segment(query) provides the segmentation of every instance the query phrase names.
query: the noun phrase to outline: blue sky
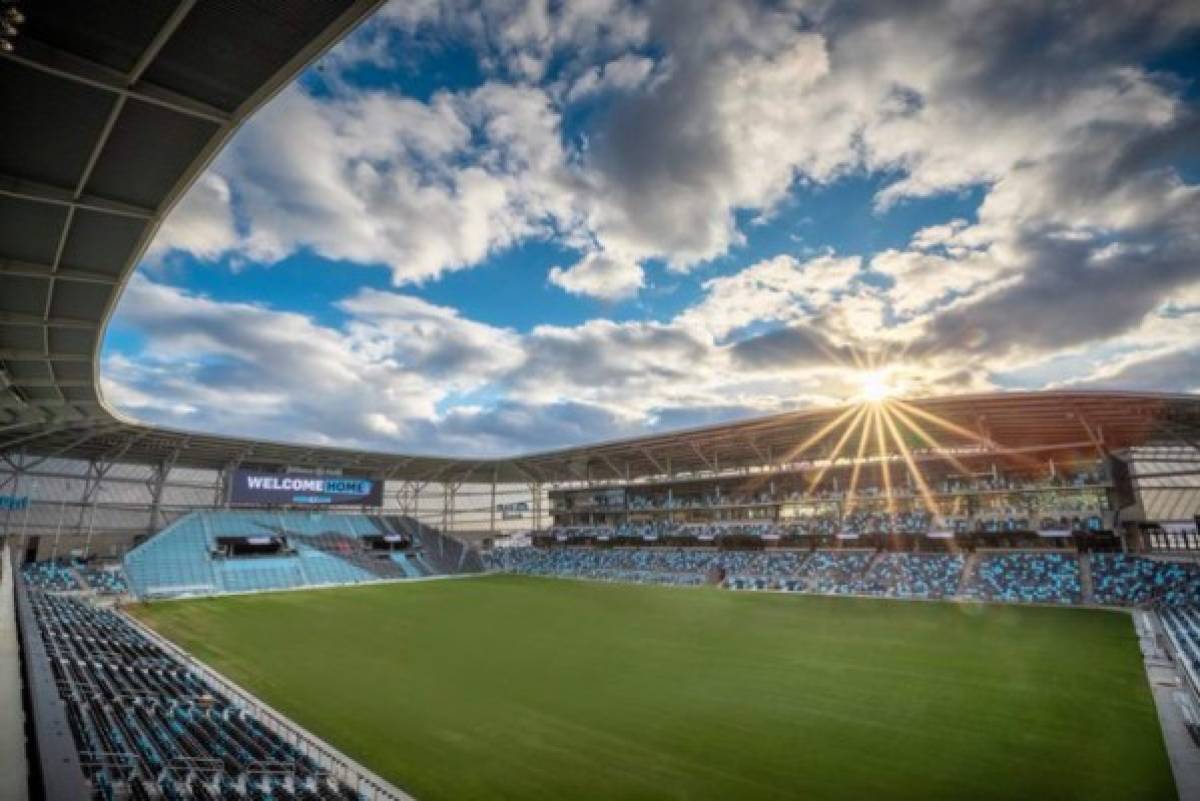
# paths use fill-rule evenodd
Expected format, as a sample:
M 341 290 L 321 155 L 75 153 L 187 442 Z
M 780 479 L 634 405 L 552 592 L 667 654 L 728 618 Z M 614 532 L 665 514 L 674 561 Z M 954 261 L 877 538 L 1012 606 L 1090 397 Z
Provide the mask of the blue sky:
M 570 3 L 426 0 L 386 6 L 248 122 L 168 219 L 127 292 L 106 339 L 103 380 L 109 402 L 135 417 L 176 426 L 283 439 L 441 453 L 510 453 L 854 398 L 869 371 L 907 395 L 1062 386 L 1200 390 L 1199 13 L 1193 4 L 1089 5 L 1086 11 L 935 3 L 909 10 L 792 3 L 583 0 Z

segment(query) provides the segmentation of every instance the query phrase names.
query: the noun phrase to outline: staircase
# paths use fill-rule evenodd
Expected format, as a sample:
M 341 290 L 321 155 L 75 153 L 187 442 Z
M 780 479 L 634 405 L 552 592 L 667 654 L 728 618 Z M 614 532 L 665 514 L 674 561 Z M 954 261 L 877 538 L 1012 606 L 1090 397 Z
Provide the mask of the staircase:
M 411 578 L 418 578 L 424 575 L 412 556 L 404 553 L 393 553 L 390 557 L 391 561 L 396 564 L 403 570 L 406 577 Z
M 356 551 L 346 554 L 339 554 L 339 557 L 351 564 L 369 572 L 380 578 L 405 578 L 409 576 L 402 567 L 386 555 L 377 556 L 366 552 Z
M 875 568 L 884 558 L 889 552 L 885 550 L 877 550 L 868 563 L 860 578 L 862 580 L 869 578 L 872 574 Z
M 72 577 L 76 582 L 81 590 L 89 590 L 93 589 L 90 584 L 86 579 L 81 570 L 74 565 L 70 565 L 68 569 Z
M 1086 604 L 1090 604 L 1095 603 L 1093 580 L 1090 557 L 1086 554 L 1081 554 L 1078 558 L 1082 596 L 1081 601 Z
M 379 517 L 379 522 L 385 532 L 407 533 L 420 549 L 422 566 L 428 566 L 430 574 L 450 574 L 482 572 L 482 563 L 478 554 L 474 549 L 455 539 L 410 518 L 395 516 Z
M 377 558 L 372 554 L 363 550 L 361 542 L 356 538 L 330 531 L 314 537 L 305 538 L 306 544 L 363 570 L 379 578 L 403 578 L 407 573 L 397 564 L 386 558 Z
M 968 588 L 972 585 L 978 567 L 979 557 L 978 553 L 972 552 L 967 556 L 957 589 L 956 595 L 960 597 L 966 596 Z

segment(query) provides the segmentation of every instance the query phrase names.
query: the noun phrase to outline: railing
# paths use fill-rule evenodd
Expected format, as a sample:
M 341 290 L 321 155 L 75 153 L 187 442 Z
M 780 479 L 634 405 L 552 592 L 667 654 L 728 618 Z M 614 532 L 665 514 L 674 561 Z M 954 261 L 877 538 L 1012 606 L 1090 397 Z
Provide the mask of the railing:
M 1182 673 L 1194 696 L 1200 699 L 1200 677 L 1197 676 L 1196 671 L 1188 657 L 1188 652 L 1178 641 L 1172 629 L 1166 622 L 1161 613 L 1157 613 L 1159 618 L 1158 622 L 1161 629 L 1165 634 L 1171 650 L 1175 663 L 1183 668 Z
M 383 779 L 265 703 L 252 694 L 131 616 L 119 611 L 122 618 L 150 640 L 165 650 L 228 696 L 234 698 L 264 726 L 288 742 L 338 781 L 354 789 L 367 801 L 415 801 L 412 796 Z

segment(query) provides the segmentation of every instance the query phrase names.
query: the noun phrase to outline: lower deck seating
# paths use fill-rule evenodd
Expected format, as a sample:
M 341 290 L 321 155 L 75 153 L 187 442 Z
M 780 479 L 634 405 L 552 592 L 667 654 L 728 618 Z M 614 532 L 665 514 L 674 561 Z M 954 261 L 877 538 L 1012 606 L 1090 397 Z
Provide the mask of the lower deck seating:
M 815 551 L 806 562 L 800 574 L 806 583 L 806 588 L 811 591 L 824 594 L 856 594 L 862 592 L 862 579 L 874 556 L 873 551 Z
M 24 564 L 22 568 L 22 576 L 26 584 L 44 590 L 58 592 L 71 592 L 85 589 L 77 572 L 70 564 L 64 561 L 56 560 Z
M 87 568 L 81 571 L 82 577 L 89 589 L 104 595 L 119 595 L 128 592 L 128 586 L 123 573 L 119 568 L 113 567 L 111 568 Z
M 119 595 L 128 592 L 128 586 L 123 573 L 118 566 L 88 566 L 85 562 L 64 560 L 60 559 L 40 562 L 28 563 L 22 567 L 22 574 L 26 585 L 49 592 L 67 592 L 90 591 L 105 595 Z
M 825 594 L 870 595 L 938 599 L 963 596 L 987 601 L 1076 604 L 1082 602 L 1082 583 L 1078 558 L 1073 553 L 1046 552 L 981 553 L 970 580 L 965 580 L 967 556 L 949 553 L 880 553 L 868 550 L 812 550 L 727 551 L 696 548 L 664 548 L 555 546 L 502 548 L 483 554 L 484 565 L 490 570 L 539 575 L 556 575 L 608 580 L 700 585 L 719 576 L 727 588 L 743 590 L 779 590 Z
M 965 563 L 965 557 L 957 554 L 893 554 L 882 554 L 871 567 L 861 584 L 863 593 L 895 597 L 945 598 L 957 594 Z
M 1082 601 L 1082 586 L 1078 558 L 1073 554 L 1054 552 L 1045 553 L 1021 552 L 1008 554 L 985 554 L 980 556 L 973 579 L 964 594 L 981 600 L 1013 602 L 1073 604 Z
M 72 598 L 30 590 L 29 596 L 81 762 L 96 799 L 175 799 L 179 801 L 244 801 L 360 801 L 361 795 L 335 780 L 287 740 L 281 738 L 113 612 L 97 609 Z
M 1094 597 L 1099 604 L 1132 605 L 1200 606 L 1200 564 L 1149 558 L 1122 554 L 1091 554 L 1090 559 Z
M 484 564 L 488 569 L 535 575 L 557 575 L 608 580 L 652 583 L 691 584 L 704 583 L 709 571 L 720 566 L 720 555 L 715 552 L 692 549 L 639 549 L 623 548 L 601 549 L 579 548 L 507 548 L 496 550 L 484 555 Z

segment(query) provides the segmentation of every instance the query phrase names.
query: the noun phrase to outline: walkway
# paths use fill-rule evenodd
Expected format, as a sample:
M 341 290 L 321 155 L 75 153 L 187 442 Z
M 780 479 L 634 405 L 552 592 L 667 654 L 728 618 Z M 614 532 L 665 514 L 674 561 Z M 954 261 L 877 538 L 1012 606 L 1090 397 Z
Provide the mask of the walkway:
M 0 539 L 0 778 L 0 801 L 27 801 L 27 770 L 19 653 L 14 600 L 14 586 L 10 553 L 4 542 Z
M 1181 801 L 1200 801 L 1200 748 L 1192 740 L 1185 727 L 1185 720 L 1200 722 L 1200 717 L 1194 697 L 1178 668 L 1163 649 L 1166 637 L 1159 626 L 1156 616 L 1142 611 L 1134 611 L 1132 615 L 1138 634 L 1148 678 L 1157 709 L 1170 762 Z

